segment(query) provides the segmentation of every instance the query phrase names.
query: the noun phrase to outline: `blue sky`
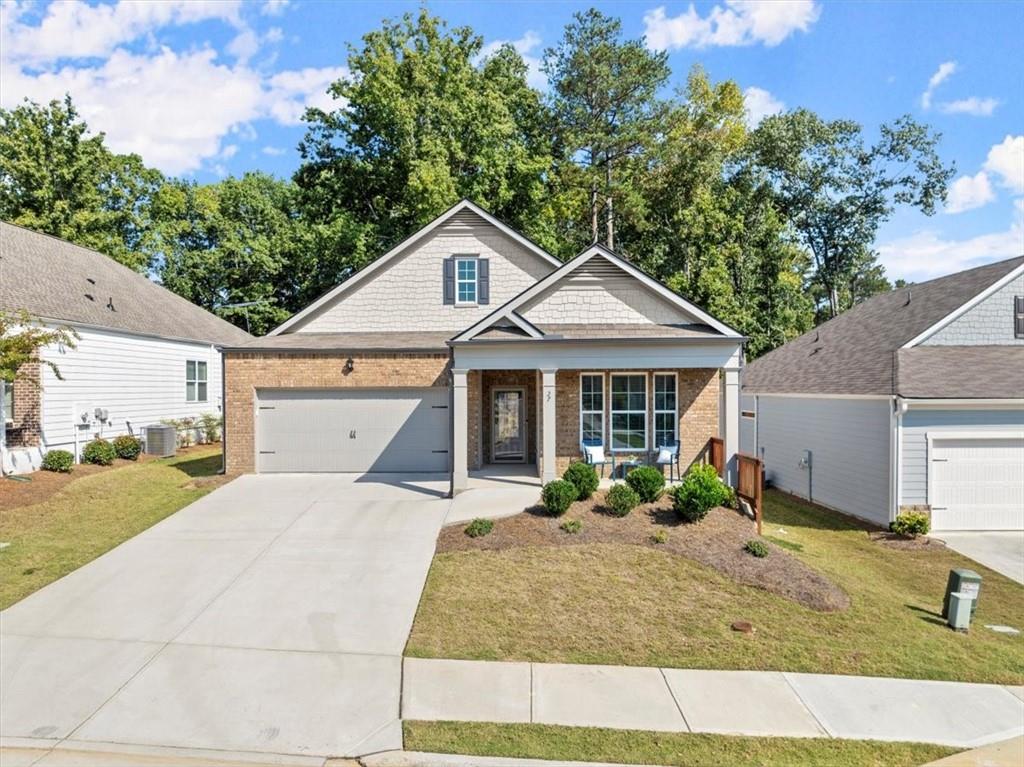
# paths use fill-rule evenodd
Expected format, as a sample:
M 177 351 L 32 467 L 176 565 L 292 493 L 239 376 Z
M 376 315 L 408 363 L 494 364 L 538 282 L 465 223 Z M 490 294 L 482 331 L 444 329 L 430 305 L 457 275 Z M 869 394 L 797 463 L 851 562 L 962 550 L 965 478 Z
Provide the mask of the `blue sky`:
M 684 2 L 595 3 L 621 19 L 628 37 L 646 36 L 649 46 L 669 51 L 674 85 L 682 84 L 691 65 L 701 63 L 715 80 L 734 78 L 747 93 L 752 122 L 775 110 L 805 106 L 826 117 L 857 119 L 873 136 L 879 124 L 907 112 L 942 132 L 941 155 L 958 166 L 948 208 L 930 218 L 913 211 L 901 211 L 881 231 L 877 246 L 891 277 L 921 279 L 1024 252 L 1024 58 L 1020 54 L 1020 30 L 1024 28 L 1024 3 L 1010 2 L 823 2 L 819 0 Z M 387 18 L 418 8 L 418 3 L 334 3 L 303 0 L 179 0 L 108 3 L 85 2 L 33 3 L 0 0 L 0 104 L 8 108 L 26 96 L 40 102 L 70 92 L 92 128 L 105 131 L 115 151 L 133 151 L 164 172 L 207 181 L 257 168 L 288 177 L 299 163 L 295 147 L 302 135 L 301 111 L 308 104 L 326 105 L 325 85 L 345 74 L 346 47 Z M 532 82 L 541 89 L 546 85 L 537 65 L 545 47 L 554 44 L 572 13 L 591 4 L 574 2 L 430 2 L 430 9 L 453 24 L 470 24 L 489 45 L 513 41 L 533 67 Z

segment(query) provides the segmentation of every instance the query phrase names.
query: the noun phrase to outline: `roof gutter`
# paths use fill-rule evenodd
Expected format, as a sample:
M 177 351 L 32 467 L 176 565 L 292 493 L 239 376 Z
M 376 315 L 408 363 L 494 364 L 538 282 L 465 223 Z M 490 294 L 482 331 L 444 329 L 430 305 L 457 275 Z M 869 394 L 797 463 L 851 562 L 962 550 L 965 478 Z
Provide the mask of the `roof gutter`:
M 471 346 L 476 347 L 488 345 L 519 345 L 531 343 L 562 344 L 596 343 L 609 344 L 644 345 L 664 345 L 668 343 L 687 345 L 716 345 L 726 343 L 746 343 L 749 339 L 744 336 L 725 336 L 714 338 L 672 337 L 599 337 L 571 338 L 550 335 L 537 339 L 483 339 L 476 338 L 462 341 L 450 340 L 446 342 L 448 346 Z

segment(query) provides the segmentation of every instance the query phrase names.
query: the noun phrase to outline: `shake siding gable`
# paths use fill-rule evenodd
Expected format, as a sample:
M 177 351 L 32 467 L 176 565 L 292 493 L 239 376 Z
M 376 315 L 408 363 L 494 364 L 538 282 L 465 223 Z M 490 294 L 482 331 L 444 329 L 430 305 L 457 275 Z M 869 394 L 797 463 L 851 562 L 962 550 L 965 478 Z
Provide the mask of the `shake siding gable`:
M 951 345 L 959 346 L 972 345 L 1024 345 L 1024 339 L 1014 337 L 1014 297 L 1024 295 L 1024 274 L 1022 274 L 976 305 L 922 342 L 922 346 Z
M 365 280 L 286 332 L 330 333 L 417 330 L 450 330 L 454 333 L 482 319 L 497 305 L 505 303 L 551 272 L 553 266 L 475 214 L 464 213 L 444 223 Z M 486 260 L 487 301 L 469 305 L 449 303 L 445 294 L 447 282 L 445 269 L 454 255 L 473 255 Z

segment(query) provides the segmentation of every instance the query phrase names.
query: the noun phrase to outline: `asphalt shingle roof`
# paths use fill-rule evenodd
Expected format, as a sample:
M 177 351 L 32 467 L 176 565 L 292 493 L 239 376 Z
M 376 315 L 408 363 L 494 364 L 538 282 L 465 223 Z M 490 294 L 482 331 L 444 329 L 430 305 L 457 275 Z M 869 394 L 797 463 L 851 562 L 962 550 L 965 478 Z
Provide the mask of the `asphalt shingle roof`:
M 743 374 L 743 390 L 751 393 L 886 394 L 900 393 L 904 396 L 955 396 L 960 397 L 1015 396 L 1011 393 L 995 394 L 978 394 L 970 392 L 991 391 L 997 380 L 1005 380 L 1014 368 L 982 386 L 953 352 L 905 355 L 902 361 L 909 391 L 939 391 L 936 383 L 925 385 L 924 378 L 940 375 L 949 377 L 941 391 L 957 391 L 952 395 L 911 394 L 901 391 L 898 379 L 897 352 L 906 343 L 1023 263 L 1023 256 L 979 267 L 875 296 L 747 365 Z M 997 357 L 987 358 L 995 368 Z
M 154 336 L 236 346 L 251 340 L 252 336 L 228 322 L 197 306 L 101 253 L 63 240 L 0 221 L 0 309 L 11 311 L 23 310 L 42 318 L 89 325 Z

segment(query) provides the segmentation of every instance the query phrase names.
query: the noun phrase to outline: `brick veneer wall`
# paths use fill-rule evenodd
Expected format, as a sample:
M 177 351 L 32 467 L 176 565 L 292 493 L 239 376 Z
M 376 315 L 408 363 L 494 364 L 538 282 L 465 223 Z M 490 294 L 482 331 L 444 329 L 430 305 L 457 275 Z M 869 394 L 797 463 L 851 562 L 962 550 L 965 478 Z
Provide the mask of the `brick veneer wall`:
M 433 353 L 384 354 L 229 352 L 225 354 L 225 429 L 227 468 L 228 473 L 255 472 L 255 393 L 257 388 L 317 388 L 446 387 L 450 385 L 449 354 L 445 352 Z M 344 372 L 345 361 L 351 357 L 355 366 L 350 374 Z
M 681 445 L 681 465 L 684 471 L 699 455 L 710 437 L 719 435 L 719 372 L 713 369 L 694 369 L 660 370 L 648 371 L 648 438 L 653 439 L 653 372 L 677 372 L 677 405 L 679 416 L 678 432 Z M 556 417 L 557 421 L 556 442 L 556 470 L 560 475 L 569 463 L 580 458 L 579 437 L 579 377 L 581 372 L 596 373 L 603 372 L 605 376 L 605 433 L 606 445 L 610 439 L 610 374 L 617 371 L 579 370 L 560 370 L 556 376 Z
M 14 383 L 13 408 L 14 413 L 11 426 L 6 428 L 6 444 L 10 447 L 32 447 L 40 445 L 42 430 L 41 424 L 42 390 L 40 384 L 41 362 L 29 362 L 20 367 Z M 4 414 L 6 419 L 9 414 Z

